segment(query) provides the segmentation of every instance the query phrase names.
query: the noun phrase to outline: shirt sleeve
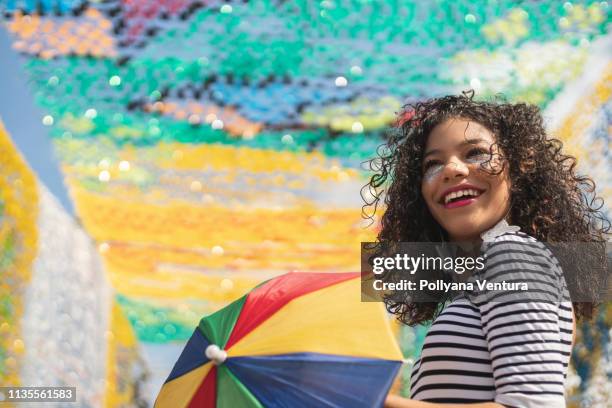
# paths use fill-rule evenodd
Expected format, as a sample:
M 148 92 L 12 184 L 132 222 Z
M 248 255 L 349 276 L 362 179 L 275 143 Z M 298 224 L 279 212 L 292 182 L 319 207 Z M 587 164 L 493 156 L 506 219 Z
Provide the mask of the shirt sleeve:
M 485 246 L 486 257 L 484 274 L 478 277 L 492 283 L 500 283 L 504 281 L 528 282 L 529 292 L 507 290 L 480 291 L 473 301 L 480 311 L 482 325 L 492 362 L 495 387 L 495 402 L 507 407 L 524 408 L 552 408 L 565 407 L 565 378 L 569 362 L 571 343 L 571 306 L 561 302 L 564 280 L 558 264 L 551 259 L 552 254 L 546 252 L 545 247 L 537 241 L 529 242 L 522 237 L 504 234 Z

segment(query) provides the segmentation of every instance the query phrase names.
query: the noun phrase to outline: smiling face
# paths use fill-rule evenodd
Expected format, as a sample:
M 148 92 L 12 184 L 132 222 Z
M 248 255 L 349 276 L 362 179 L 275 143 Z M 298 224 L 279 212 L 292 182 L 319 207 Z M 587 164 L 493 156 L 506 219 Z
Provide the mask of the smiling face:
M 474 121 L 458 118 L 451 118 L 438 125 L 431 131 L 426 144 L 423 162 L 423 179 L 421 187 L 421 193 L 433 217 L 447 232 L 452 241 L 476 241 L 481 233 L 491 228 L 507 214 L 510 200 L 510 182 L 508 174 L 508 166 L 503 164 L 495 137 L 488 129 Z

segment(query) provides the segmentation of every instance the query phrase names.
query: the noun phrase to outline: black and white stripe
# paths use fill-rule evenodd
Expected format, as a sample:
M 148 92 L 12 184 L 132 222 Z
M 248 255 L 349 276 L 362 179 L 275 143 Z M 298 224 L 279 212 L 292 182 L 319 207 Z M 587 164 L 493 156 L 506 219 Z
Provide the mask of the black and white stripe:
M 565 407 L 564 386 L 572 347 L 573 311 L 561 269 L 550 251 L 543 245 L 527 235 L 518 232 L 506 233 L 483 245 L 486 261 L 485 278 L 490 281 L 516 279 L 530 281 L 530 288 L 542 289 L 535 298 L 518 300 L 510 294 L 497 294 L 494 298 L 477 296 L 460 296 L 448 304 L 433 323 L 426 337 L 421 355 L 414 365 L 411 380 L 411 399 L 442 403 L 471 403 L 493 401 L 508 407 Z

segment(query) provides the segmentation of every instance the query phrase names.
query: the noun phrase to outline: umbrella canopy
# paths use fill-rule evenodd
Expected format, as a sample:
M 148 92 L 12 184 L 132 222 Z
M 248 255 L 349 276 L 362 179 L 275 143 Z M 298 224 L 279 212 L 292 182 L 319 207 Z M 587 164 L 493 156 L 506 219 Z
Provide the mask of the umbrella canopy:
M 265 282 L 241 298 L 215 313 L 202 319 L 179 358 L 157 397 L 155 408 L 199 407 L 203 408 L 222 407 L 372 407 L 381 406 L 401 365 L 402 355 L 389 324 L 389 318 L 381 302 L 361 302 L 359 273 L 289 273 Z

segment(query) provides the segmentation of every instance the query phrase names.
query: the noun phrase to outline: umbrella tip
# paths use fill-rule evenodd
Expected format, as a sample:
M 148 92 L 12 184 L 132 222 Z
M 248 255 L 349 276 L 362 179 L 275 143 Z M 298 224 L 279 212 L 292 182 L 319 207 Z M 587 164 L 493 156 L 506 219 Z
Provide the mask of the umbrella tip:
M 211 344 L 206 348 L 205 353 L 206 357 L 214 363 L 212 364 L 218 365 L 223 364 L 227 358 L 227 351 L 220 349 L 220 347 L 214 344 Z

